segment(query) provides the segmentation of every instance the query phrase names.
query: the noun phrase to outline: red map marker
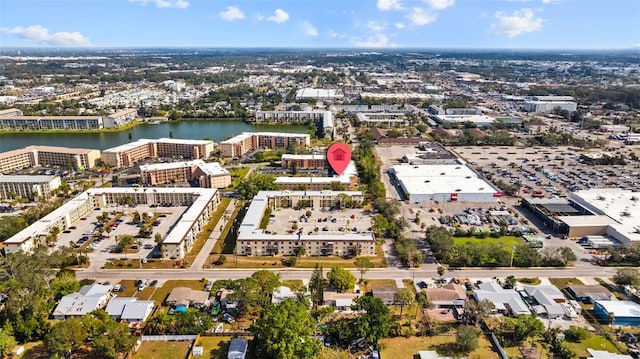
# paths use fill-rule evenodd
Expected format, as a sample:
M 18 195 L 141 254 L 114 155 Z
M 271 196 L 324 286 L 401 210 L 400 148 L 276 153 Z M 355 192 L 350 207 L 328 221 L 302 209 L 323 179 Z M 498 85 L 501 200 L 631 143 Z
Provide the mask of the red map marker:
M 346 144 L 342 143 L 335 143 L 328 148 L 327 155 L 327 159 L 331 167 L 336 173 L 337 175 L 341 175 L 344 171 L 348 165 L 351 159 L 351 150 Z

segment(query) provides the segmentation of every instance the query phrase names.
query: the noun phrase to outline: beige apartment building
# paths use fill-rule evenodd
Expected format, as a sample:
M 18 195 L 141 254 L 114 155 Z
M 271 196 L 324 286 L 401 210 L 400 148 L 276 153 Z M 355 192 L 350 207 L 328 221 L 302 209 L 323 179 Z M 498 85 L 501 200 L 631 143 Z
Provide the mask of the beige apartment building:
M 290 169 L 294 168 L 301 169 L 322 169 L 329 168 L 329 164 L 326 158 L 326 154 L 303 155 L 285 154 L 281 158 L 282 164 L 280 165 L 284 168 Z
M 6 174 L 26 168 L 41 166 L 58 166 L 67 167 L 72 166 L 76 169 L 86 169 L 94 168 L 100 159 L 100 151 L 95 149 L 72 148 L 48 146 L 27 146 L 27 147 L 2 153 L 0 153 L 0 173 Z
M 223 157 L 230 157 L 234 158 L 243 156 L 252 150 L 263 149 L 271 149 L 273 150 L 285 148 L 295 144 L 305 148 L 310 145 L 310 134 L 290 133 L 262 132 L 243 132 L 243 133 L 224 141 L 220 142 L 220 149 Z
M 301 203 L 305 203 L 304 207 L 321 208 L 330 208 L 339 204 L 345 196 L 356 202 L 360 202 L 364 199 L 362 192 L 336 191 L 261 191 L 253 199 L 239 228 L 236 244 L 236 254 L 250 256 L 281 255 L 295 255 L 300 246 L 304 246 L 306 255 L 313 256 L 343 256 L 357 254 L 365 256 L 375 255 L 375 235 L 370 231 L 356 233 L 348 232 L 343 233 L 313 234 L 306 234 L 268 233 L 259 227 L 267 208 L 276 209 L 282 207 L 291 207 Z
M 57 176 L 35 175 L 24 175 L 12 176 L 0 175 L 0 199 L 10 198 L 14 196 L 24 198 L 28 198 L 32 200 L 36 198 L 49 199 L 52 195 L 52 191 L 60 187 L 61 183 L 61 179 Z
M 9 129 L 27 130 L 54 129 L 58 130 L 71 129 L 89 129 L 116 128 L 130 122 L 138 117 L 136 109 L 124 109 L 107 116 L 23 116 L 22 112 L 18 109 L 9 109 L 0 111 L 0 128 Z
M 206 140 L 191 140 L 164 138 L 158 139 L 142 139 L 105 150 L 102 153 L 102 159 L 105 164 L 115 167 L 128 167 L 133 166 L 136 162 L 146 158 L 160 157 L 198 159 L 209 157 L 215 148 L 215 142 Z
M 179 181 L 192 181 L 197 180 L 201 188 L 225 188 L 231 185 L 231 174 L 216 162 L 206 163 L 202 160 L 194 160 L 192 161 L 186 161 L 144 165 L 140 166 L 141 174 L 144 184 L 152 186 Z

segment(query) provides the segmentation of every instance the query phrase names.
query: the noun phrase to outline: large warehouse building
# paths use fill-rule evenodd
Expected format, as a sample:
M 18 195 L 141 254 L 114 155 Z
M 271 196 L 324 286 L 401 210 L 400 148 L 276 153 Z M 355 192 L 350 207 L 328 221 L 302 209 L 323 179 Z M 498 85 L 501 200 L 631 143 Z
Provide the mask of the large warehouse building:
M 460 162 L 459 164 L 431 165 L 394 165 L 389 170 L 392 181 L 396 181 L 399 188 L 407 199 L 414 203 L 434 201 L 462 201 L 485 202 L 496 202 L 503 193 L 466 165 Z

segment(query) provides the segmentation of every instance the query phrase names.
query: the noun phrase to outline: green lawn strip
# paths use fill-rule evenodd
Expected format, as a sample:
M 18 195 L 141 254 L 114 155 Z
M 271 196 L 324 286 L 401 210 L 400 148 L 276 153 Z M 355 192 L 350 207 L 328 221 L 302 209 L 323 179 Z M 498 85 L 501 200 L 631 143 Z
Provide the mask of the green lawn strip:
M 455 245 L 460 245 L 462 246 L 470 244 L 491 243 L 499 243 L 506 247 L 510 249 L 512 245 L 519 245 L 524 243 L 520 237 L 510 236 L 506 236 L 495 238 L 489 236 L 485 238 L 473 237 L 454 237 L 453 239 Z
M 216 254 L 214 257 L 210 256 L 206 263 L 210 263 L 216 259 L 218 254 L 222 253 L 223 246 L 227 244 L 224 242 L 232 228 L 234 219 L 238 214 L 239 210 L 244 206 L 244 202 L 240 200 L 237 204 L 228 220 L 226 225 L 220 235 L 219 239 L 216 243 L 211 253 Z
M 303 281 L 298 279 L 292 279 L 290 280 L 284 280 L 282 281 L 282 285 L 288 287 L 294 292 L 296 292 L 301 291 L 304 287 Z
M 202 358 L 209 359 L 227 359 L 229 346 L 232 339 L 232 337 L 221 337 L 199 336 L 194 345 L 203 347 L 203 354 Z M 252 338 L 244 338 L 249 340 L 249 344 L 246 359 L 255 359 L 255 353 L 254 344 Z
M 366 293 L 371 291 L 372 289 L 386 287 L 396 287 L 396 281 L 391 279 L 368 279 L 367 281 L 365 274 L 366 284 L 360 285 L 360 289 L 362 293 Z
M 177 287 L 187 287 L 196 290 L 203 290 L 204 286 L 206 285 L 206 281 L 198 280 L 167 280 L 162 287 L 157 288 L 151 297 L 151 300 L 155 300 L 156 304 L 161 305 L 172 290 Z
M 191 346 L 191 341 L 143 341 L 136 353 L 130 355 L 130 358 L 135 359 L 163 359 L 186 358 L 189 353 L 189 350 Z
M 583 284 L 579 279 L 573 278 L 549 278 L 549 281 L 560 290 L 564 290 L 566 288 L 571 285 L 583 285 Z
M 588 348 L 598 350 L 603 350 L 614 353 L 619 353 L 619 352 L 615 345 L 603 336 L 595 335 L 591 337 L 580 343 L 575 343 L 567 341 L 567 343 L 571 349 L 575 352 L 576 356 L 581 358 L 588 357 L 589 355 L 586 349 Z
M 192 263 L 206 242 L 211 233 L 215 229 L 223 215 L 227 207 L 231 201 L 231 199 L 227 197 L 223 197 L 217 207 L 211 218 L 199 234 L 198 237 L 189 253 L 185 257 L 185 263 Z
M 440 356 L 455 356 L 460 353 L 452 353 L 451 351 L 456 347 L 455 343 L 456 335 L 437 335 L 439 336 L 421 337 L 413 337 L 407 338 L 401 337 L 381 339 L 380 344 L 382 348 L 380 355 L 383 358 L 413 358 L 419 350 L 436 350 Z M 478 343 L 478 348 L 465 356 L 469 358 L 481 358 L 486 359 L 499 357 L 492 349 L 490 342 L 484 336 L 480 336 Z

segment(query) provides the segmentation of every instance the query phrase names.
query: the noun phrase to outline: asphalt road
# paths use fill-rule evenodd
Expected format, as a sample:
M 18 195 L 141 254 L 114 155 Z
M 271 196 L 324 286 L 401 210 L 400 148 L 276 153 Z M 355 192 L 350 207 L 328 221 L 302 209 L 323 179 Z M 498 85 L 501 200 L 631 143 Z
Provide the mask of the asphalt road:
M 156 279 L 162 282 L 171 279 L 200 279 L 205 278 L 209 280 L 230 279 L 247 278 L 257 270 L 254 269 L 213 269 L 209 270 L 169 269 L 142 270 L 138 269 L 115 269 L 113 270 L 100 270 L 94 271 L 80 270 L 76 272 L 77 279 L 94 279 L 98 281 L 109 281 L 113 283 L 123 279 L 132 279 L 147 278 Z M 490 278 L 494 277 L 505 278 L 511 275 L 518 277 L 611 277 L 616 273 L 616 268 L 592 266 L 594 267 L 564 268 L 540 268 L 522 269 L 506 268 L 484 269 L 470 269 L 450 270 L 443 276 L 447 278 Z M 373 269 L 365 274 L 366 279 L 389 279 L 400 280 L 405 279 L 438 277 L 435 266 L 429 266 L 425 268 L 413 269 L 401 269 L 395 268 Z M 282 279 L 310 279 L 313 269 L 274 269 L 273 271 L 279 273 Z M 353 274 L 359 277 L 357 270 L 352 270 Z

